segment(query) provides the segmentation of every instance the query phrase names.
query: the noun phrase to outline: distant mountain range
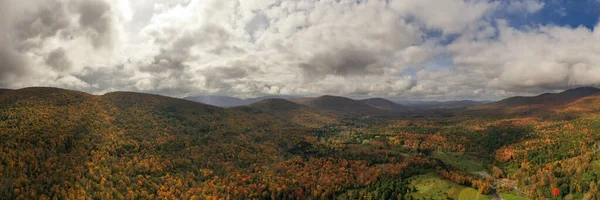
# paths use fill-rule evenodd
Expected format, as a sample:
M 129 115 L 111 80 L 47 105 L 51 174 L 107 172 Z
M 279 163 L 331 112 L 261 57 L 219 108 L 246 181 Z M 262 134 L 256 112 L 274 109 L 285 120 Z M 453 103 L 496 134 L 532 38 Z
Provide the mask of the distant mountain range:
M 321 97 L 313 98 L 304 98 L 299 101 L 295 101 L 298 103 L 303 104 L 315 109 L 320 110 L 341 114 L 347 114 L 352 115 L 356 114 L 365 115 L 375 115 L 382 112 L 386 111 L 388 109 L 383 109 L 369 104 L 365 101 L 356 100 L 344 97 L 332 96 L 326 95 Z M 390 102 L 392 104 L 396 103 Z
M 372 99 L 367 99 L 361 100 L 359 101 L 365 104 L 369 105 L 376 108 L 387 110 L 398 111 L 404 110 L 408 110 L 409 108 L 405 106 L 391 101 L 386 99 L 380 98 L 370 98 Z
M 410 110 L 435 109 L 455 109 L 471 107 L 482 109 L 483 108 L 519 107 L 528 106 L 557 106 L 569 104 L 585 97 L 596 95 L 600 95 L 600 89 L 593 87 L 580 87 L 557 93 L 546 93 L 535 96 L 519 96 L 507 98 L 496 102 L 488 101 L 474 101 L 470 100 L 450 101 L 398 101 L 394 102 L 383 98 L 374 98 L 358 100 L 343 97 L 327 95 L 319 97 L 304 97 L 283 95 L 279 96 L 268 96 L 244 99 L 234 97 L 213 95 L 184 97 L 183 99 L 223 108 L 245 106 L 257 107 L 259 102 L 266 100 L 272 100 L 263 102 L 262 104 L 268 103 L 272 106 L 269 110 L 273 110 L 282 106 L 290 106 L 291 103 L 303 105 L 314 110 L 327 111 L 336 113 L 355 114 L 379 114 L 383 112 L 401 112 Z M 0 94 L 15 90 L 0 88 Z
M 215 106 L 222 107 L 230 107 L 241 106 L 250 104 L 247 100 L 233 97 L 225 96 L 196 96 L 192 97 L 185 97 L 184 99 L 197 102 Z
M 337 110 L 344 106 L 350 106 L 351 103 L 365 110 L 372 109 L 374 108 L 366 108 L 364 104 L 377 109 L 392 111 L 408 110 L 412 108 L 417 109 L 438 109 L 461 108 L 489 103 L 489 101 L 472 101 L 468 100 L 456 101 L 401 101 L 395 102 L 382 98 L 375 98 L 356 100 L 344 97 L 333 96 L 327 95 L 319 97 L 278 96 L 268 96 L 245 99 L 227 96 L 218 96 L 209 95 L 205 96 L 195 96 L 185 97 L 184 99 L 206 104 L 225 108 L 229 107 L 244 106 L 256 103 L 266 99 L 285 99 L 300 104 L 312 105 L 315 107 L 322 107 L 322 104 L 333 101 L 340 101 Z M 350 100 L 359 102 L 351 102 Z M 344 105 L 345 101 L 348 105 Z M 334 110 L 337 108 L 330 108 Z
M 205 96 L 187 97 L 183 99 L 221 107 L 228 107 L 247 106 L 265 111 L 274 113 L 277 115 L 288 115 L 287 112 L 294 110 L 300 110 L 304 112 L 318 113 L 322 112 L 349 115 L 377 115 L 383 113 L 406 111 L 411 109 L 386 99 L 376 98 L 360 100 L 356 100 L 344 97 L 326 95 L 319 97 L 310 97 L 278 96 L 272 96 L 247 99 L 243 99 L 225 96 Z
M 504 107 L 532 106 L 535 105 L 539 105 L 541 106 L 546 105 L 550 106 L 563 105 L 571 103 L 588 96 L 600 94 L 600 89 L 592 87 L 581 87 L 567 90 L 559 93 L 546 93 L 536 96 L 528 97 L 520 96 L 508 98 L 500 101 L 488 104 L 491 106 Z
M 279 96 L 268 96 L 253 98 L 244 99 L 233 97 L 228 96 L 208 95 L 205 96 L 196 96 L 184 97 L 184 99 L 197 102 L 215 106 L 227 108 L 228 107 L 244 106 L 259 102 L 266 99 L 272 99 L 277 98 L 281 99 L 294 98 L 299 98 L 295 96 L 287 96 L 283 95 Z
M 310 120 L 310 116 L 320 119 L 332 119 L 331 115 L 356 116 L 405 116 L 409 114 L 423 114 L 431 112 L 421 112 L 418 110 L 424 110 L 452 112 L 450 109 L 457 109 L 470 108 L 484 112 L 511 107 L 524 109 L 529 109 L 534 108 L 538 109 L 537 113 L 548 111 L 544 108 L 564 109 L 566 105 L 577 101 L 584 98 L 596 95 L 600 95 L 600 89 L 592 87 L 582 87 L 567 90 L 559 93 L 547 93 L 536 96 L 527 97 L 523 96 L 512 97 L 495 102 L 463 100 L 459 101 L 401 101 L 395 102 L 382 98 L 374 98 L 358 100 L 344 97 L 326 95 L 317 97 L 275 96 L 270 96 L 247 99 L 243 99 L 225 96 L 206 96 L 186 97 L 185 99 L 220 107 L 225 107 L 248 106 L 286 118 L 291 117 L 294 110 L 301 114 L 294 116 L 303 116 L 302 120 L 296 121 L 296 123 L 300 122 L 305 123 Z M 577 107 L 591 107 L 583 102 L 579 102 Z M 522 110 L 518 112 L 527 112 L 526 110 Z
M 461 108 L 480 105 L 481 105 L 493 102 L 491 101 L 479 101 L 465 100 L 462 100 L 458 101 L 398 101 L 397 103 L 405 106 L 414 108 L 423 109 L 444 109 Z

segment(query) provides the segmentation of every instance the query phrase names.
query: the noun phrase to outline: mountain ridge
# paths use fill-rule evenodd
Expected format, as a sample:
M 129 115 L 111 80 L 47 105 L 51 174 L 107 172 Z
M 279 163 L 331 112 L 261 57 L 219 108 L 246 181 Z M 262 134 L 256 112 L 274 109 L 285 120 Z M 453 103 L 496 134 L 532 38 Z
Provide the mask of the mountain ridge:
M 565 105 L 574 102 L 578 99 L 596 94 L 600 94 L 600 89 L 593 87 L 579 87 L 577 88 L 569 89 L 562 92 L 556 93 L 545 93 L 535 96 L 529 96 L 531 97 L 523 96 L 517 96 L 508 98 L 495 102 L 486 105 L 508 107 L 526 106 L 539 105 Z
M 206 96 L 198 96 L 186 97 L 182 98 L 184 99 L 197 102 L 215 106 L 222 107 L 231 107 L 247 105 L 248 103 L 246 100 L 238 98 L 226 96 L 210 95 Z
M 328 95 L 324 95 L 319 97 L 310 99 L 302 103 L 303 104 L 315 109 L 327 111 L 334 113 L 349 115 L 372 115 L 380 113 L 383 110 L 372 106 L 360 101 L 344 97 Z
M 395 102 L 399 104 L 410 108 L 423 109 L 445 109 L 464 108 L 474 106 L 482 105 L 491 102 L 485 101 L 463 100 L 455 100 L 453 101 L 397 101 Z
M 367 99 L 359 100 L 359 102 L 362 102 L 368 105 L 381 109 L 395 111 L 406 110 L 409 108 L 408 107 L 398 104 L 387 99 L 381 98 L 371 98 Z
M 252 98 L 248 98 L 244 99 L 235 97 L 219 95 L 203 95 L 199 96 L 192 96 L 184 97 L 183 99 L 202 103 L 206 104 L 225 108 L 232 107 L 240 106 L 244 106 L 259 102 L 266 99 L 279 98 L 277 99 L 297 98 L 294 96 L 283 95 L 277 96 L 265 96 Z
M 291 101 L 290 100 L 273 98 L 274 99 L 266 99 L 246 106 L 248 107 L 260 110 L 274 115 L 283 119 L 291 122 L 309 127 L 320 127 L 326 125 L 338 124 L 341 122 L 338 121 L 336 116 L 319 111 L 306 105 L 299 104 Z
M 300 108 L 302 105 L 293 102 L 288 100 L 276 98 L 272 98 L 268 99 L 264 99 L 264 100 L 248 105 L 251 107 L 257 107 L 257 108 L 261 107 L 266 109 L 285 110 L 291 110 Z

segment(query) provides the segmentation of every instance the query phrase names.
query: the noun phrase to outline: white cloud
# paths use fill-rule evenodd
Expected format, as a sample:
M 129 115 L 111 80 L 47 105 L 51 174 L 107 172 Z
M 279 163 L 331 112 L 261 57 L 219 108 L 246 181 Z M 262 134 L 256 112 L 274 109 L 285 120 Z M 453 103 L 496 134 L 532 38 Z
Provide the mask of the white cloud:
M 585 28 L 543 26 L 520 30 L 509 27 L 509 23 L 497 18 L 498 13 L 535 13 L 543 9 L 544 3 L 538 0 L 491 1 L 485 0 L 394 0 L 386 1 L 320 0 L 277 1 L 273 0 L 101 0 L 79 1 L 73 0 L 23 1 L 10 0 L 0 2 L 0 29 L 5 30 L 0 37 L 0 67 L 0 87 L 18 87 L 45 85 L 74 88 L 92 92 L 131 90 L 181 96 L 189 94 L 214 93 L 244 96 L 267 94 L 315 94 L 395 96 L 429 98 L 493 98 L 519 93 L 559 89 L 575 86 L 599 84 L 599 33 Z M 445 56 L 450 56 L 449 66 L 427 67 Z M 445 44 L 450 37 L 459 37 Z
M 118 3 L 117 3 L 119 11 L 124 19 L 125 22 L 128 22 L 132 20 L 133 18 L 134 12 L 131 6 L 130 0 L 118 0 Z
M 113 1 L 96 0 L 84 1 L 55 0 L 49 1 L 22 1 L 9 0 L 0 2 L 0 10 L 1 14 L 0 27 L 3 31 L 0 40 L 0 72 L 0 78 L 7 81 L 1 81 L 0 85 L 4 87 L 18 87 L 46 85 L 70 87 L 81 86 L 79 83 L 74 85 L 73 77 L 68 73 L 79 71 L 88 65 L 113 65 L 119 61 L 113 59 L 114 49 L 119 47 L 121 25 L 119 19 L 111 9 L 114 5 Z
M 517 30 L 508 26 L 502 22 L 498 29 L 498 37 L 481 40 L 460 39 L 447 48 L 455 54 L 454 58 L 455 64 L 468 68 L 470 73 L 485 77 L 490 88 L 499 89 L 516 92 L 532 90 L 541 91 L 548 89 L 563 89 L 571 87 L 600 84 L 600 78 L 596 73 L 600 67 L 600 59 L 596 56 L 600 54 L 600 34 L 597 29 L 593 31 L 583 27 L 573 29 L 568 27 L 542 26 L 526 30 Z
M 545 3 L 540 0 L 512 0 L 508 2 L 507 8 L 509 12 L 516 12 L 514 13 L 523 12 L 534 13 L 539 11 L 544 8 Z
M 428 28 L 432 28 L 441 30 L 445 33 L 450 34 L 460 33 L 470 25 L 480 20 L 500 5 L 500 2 L 492 2 L 484 0 L 472 0 L 468 1 L 460 0 L 404 0 L 402 1 L 392 1 L 391 6 L 400 13 L 406 16 L 412 16 L 417 20 L 425 24 Z

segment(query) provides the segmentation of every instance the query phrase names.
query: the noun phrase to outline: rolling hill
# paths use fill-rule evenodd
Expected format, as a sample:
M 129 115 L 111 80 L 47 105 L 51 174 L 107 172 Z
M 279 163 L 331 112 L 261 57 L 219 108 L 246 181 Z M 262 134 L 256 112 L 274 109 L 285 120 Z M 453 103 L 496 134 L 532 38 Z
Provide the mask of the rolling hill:
M 227 174 L 227 168 L 272 163 L 290 155 L 289 151 L 310 136 L 308 129 L 291 125 L 288 121 L 264 112 L 256 112 L 240 109 L 226 109 L 176 98 L 129 92 L 114 92 L 99 96 L 76 91 L 53 88 L 26 88 L 3 92 L 0 96 L 0 180 L 0 197 L 11 199 L 38 199 L 35 197 L 54 197 L 65 199 L 84 197 L 106 199 L 130 193 L 132 198 L 152 199 L 161 196 L 166 198 L 168 193 L 157 192 L 161 185 L 167 186 L 172 181 L 185 182 L 186 187 L 179 186 L 181 191 L 188 191 L 195 185 L 216 175 L 222 176 Z M 80 193 L 73 188 L 86 189 L 81 186 L 86 185 L 87 193 Z M 188 199 L 192 197 L 179 193 L 178 198 Z M 135 186 L 131 181 L 146 184 Z M 195 179 L 183 179 L 191 176 Z
M 398 103 L 402 105 L 406 106 L 410 108 L 423 109 L 451 109 L 464 108 L 474 106 L 482 105 L 490 102 L 485 101 L 481 101 L 463 100 L 460 100 L 456 101 L 399 101 Z
M 249 105 L 249 107 L 260 110 L 265 112 L 270 113 L 283 119 L 291 121 L 291 122 L 309 127 L 321 127 L 325 125 L 329 125 L 340 124 L 335 115 L 328 113 L 321 112 L 305 105 L 298 104 L 288 100 L 282 99 L 266 99 L 259 102 Z
M 360 102 L 364 103 L 373 107 L 374 107 L 385 110 L 396 111 L 403 111 L 408 109 L 409 108 L 386 99 L 380 98 L 370 98 L 372 99 L 368 99 L 360 100 Z
M 247 105 L 250 103 L 246 100 L 238 98 L 226 96 L 194 96 L 192 97 L 185 97 L 184 99 L 201 103 L 220 107 L 231 107 Z
M 348 115 L 376 115 L 380 114 L 385 111 L 385 110 L 369 105 L 364 102 L 359 101 L 344 97 L 332 96 L 327 95 L 316 98 L 295 100 L 298 102 L 318 110 L 325 111 L 337 114 Z
M 298 104 L 284 99 L 266 99 L 259 102 L 249 105 L 249 107 L 256 108 L 267 112 L 276 113 L 287 113 L 303 109 L 311 109 L 307 107 L 308 106 Z
M 550 118 L 558 120 L 562 119 L 565 120 L 571 119 L 578 113 L 594 111 L 598 107 L 589 102 L 595 102 L 595 100 L 600 94 L 600 89 L 589 87 L 582 87 L 571 89 L 558 93 L 546 93 L 535 96 L 526 97 L 520 96 L 507 98 L 499 101 L 477 106 L 468 107 L 464 114 L 473 115 L 483 115 L 498 116 L 502 115 L 509 116 L 524 116 Z
M 462 115 L 469 110 L 453 109 L 440 110 L 453 115 L 432 115 L 417 118 L 403 117 L 410 111 L 420 115 L 439 111 L 430 109 L 393 112 L 388 109 L 396 107 L 385 99 L 354 100 L 342 97 L 328 96 L 290 100 L 268 99 L 246 106 L 223 108 L 171 97 L 130 92 L 114 92 L 100 95 L 55 88 L 25 88 L 0 92 L 0 199 L 298 199 L 358 199 L 433 198 L 488 197 L 507 194 L 536 199 L 551 197 L 555 188 L 563 192 L 561 198 L 571 196 L 576 199 L 595 194 L 594 188 L 600 176 L 600 134 L 600 94 L 591 94 L 592 89 L 577 89 L 557 94 L 567 103 L 550 107 L 536 107 L 541 111 L 552 113 L 549 117 L 526 115 L 502 115 L 503 111 L 519 110 L 512 107 L 496 107 L 478 115 Z M 571 190 L 570 184 L 590 189 Z M 385 117 L 357 118 L 357 116 L 381 116 Z M 529 179 L 535 175 L 545 179 Z M 515 184 L 510 187 L 502 187 L 506 183 Z M 573 101 L 574 96 L 584 96 Z M 551 183 L 553 179 L 563 184 Z
M 569 113 L 580 113 L 590 115 L 594 115 L 600 112 L 600 94 L 595 94 L 593 95 L 588 96 L 581 98 L 580 98 L 573 102 L 567 104 L 556 110 L 560 111 L 558 112 Z
M 525 97 L 521 96 L 508 98 L 500 101 L 489 104 L 487 105 L 505 107 L 530 106 L 538 105 L 541 106 L 555 106 L 568 104 L 573 102 L 581 98 L 597 94 L 600 94 L 600 89 L 592 87 L 581 87 L 579 88 L 571 89 L 558 93 L 547 93 L 536 96 L 530 97 Z
M 292 96 L 281 95 L 277 96 L 265 96 L 253 98 L 243 99 L 234 97 L 226 96 L 217 96 L 210 95 L 206 96 L 196 96 L 184 97 L 184 99 L 201 103 L 216 106 L 225 108 L 248 105 L 259 102 L 266 99 L 279 99 L 296 98 L 298 97 Z

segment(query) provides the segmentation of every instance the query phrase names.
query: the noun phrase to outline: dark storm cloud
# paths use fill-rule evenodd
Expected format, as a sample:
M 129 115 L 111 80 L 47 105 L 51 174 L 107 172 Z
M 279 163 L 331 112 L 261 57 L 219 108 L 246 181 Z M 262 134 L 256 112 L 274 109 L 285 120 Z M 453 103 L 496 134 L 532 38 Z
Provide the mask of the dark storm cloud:
M 164 94 L 182 94 L 194 91 L 198 84 L 209 84 L 215 82 L 216 85 L 230 86 L 223 82 L 218 81 L 213 77 L 220 77 L 216 74 L 227 74 L 228 70 L 220 72 L 216 71 L 212 71 L 196 73 L 191 67 L 199 57 L 198 55 L 192 55 L 192 48 L 203 49 L 209 51 L 208 49 L 221 49 L 215 51 L 222 52 L 229 52 L 230 47 L 225 42 L 230 37 L 229 33 L 221 27 L 213 25 L 208 25 L 188 30 L 164 30 L 160 32 L 148 32 L 153 38 L 155 44 L 163 46 L 156 55 L 153 56 L 151 63 L 142 65 L 138 68 L 140 72 L 144 72 L 150 74 L 150 78 L 144 80 L 140 80 L 137 84 L 142 90 L 155 91 L 159 91 Z M 198 76 L 206 77 L 206 80 L 198 82 Z M 241 72 L 233 72 L 233 74 L 238 74 Z
M 28 70 L 29 69 L 25 68 L 26 64 L 25 60 L 21 55 L 6 47 L 4 43 L 0 39 L 0 87 L 5 88 L 9 87 L 13 82 L 23 78 L 27 77 L 26 74 L 28 74 Z
M 164 43 L 167 42 L 159 39 L 154 42 L 168 47 L 166 48 L 161 48 L 159 53 L 154 56 L 151 64 L 140 67 L 140 71 L 145 72 L 161 74 L 162 73 L 170 73 L 171 75 L 180 76 L 186 68 L 186 62 L 197 58 L 191 55 L 191 50 L 193 47 L 208 48 L 220 53 L 225 51 L 227 49 L 236 49 L 233 47 L 229 47 L 224 42 L 231 36 L 223 28 L 216 26 L 206 26 L 197 30 L 184 33 L 170 43 Z
M 245 68 L 241 67 L 221 67 L 223 68 L 218 68 L 213 71 L 218 77 L 220 77 L 228 79 L 233 79 L 242 78 L 248 75 L 248 74 Z
M 221 89 L 219 90 L 229 91 L 233 85 L 241 83 L 243 78 L 248 77 L 249 75 L 248 71 L 256 71 L 259 69 L 253 66 L 249 66 L 240 61 L 230 63 L 228 66 L 214 67 L 198 72 L 205 77 L 206 81 L 205 83 L 207 87 Z
M 63 48 L 61 47 L 60 47 L 52 51 L 46 56 L 45 61 L 47 65 L 58 71 L 63 71 L 71 68 L 72 64 L 68 57 L 67 57 L 65 52 Z
M 92 86 L 82 90 L 89 92 L 106 92 L 122 90 L 140 92 L 150 93 L 175 96 L 178 95 L 188 93 L 194 89 L 185 86 L 187 85 L 194 85 L 188 79 L 190 77 L 185 75 L 177 78 L 164 77 L 157 75 L 151 77 L 139 78 L 133 78 L 134 76 L 133 72 L 126 70 L 124 66 L 120 65 L 109 67 L 86 67 L 78 73 L 71 74 L 75 77 Z M 178 85 L 180 87 L 163 87 L 167 82 L 174 82 L 174 85 Z M 142 82 L 146 84 L 142 87 L 137 87 L 136 85 Z
M 20 40 L 25 40 L 31 38 L 39 37 L 42 39 L 56 35 L 58 31 L 68 28 L 70 25 L 70 17 L 63 3 L 56 1 L 49 1 L 48 5 L 40 7 L 39 9 L 31 13 L 27 13 L 20 21 L 16 22 L 14 26 L 15 33 Z
M 77 11 L 80 15 L 79 19 L 79 23 L 81 27 L 86 28 L 92 31 L 90 37 L 92 38 L 92 42 L 95 47 L 107 46 L 112 45 L 113 34 L 114 28 L 112 12 L 111 7 L 106 1 L 102 0 L 87 0 L 85 1 L 78 1 Z
M 47 1 L 46 4 L 37 5 L 26 11 L 23 11 L 22 15 L 17 17 L 8 15 L 3 17 L 5 17 L 13 20 L 3 22 L 6 28 L 3 30 L 6 37 L 1 39 L 11 40 L 11 45 L 4 44 L 1 48 L 9 48 L 13 50 L 6 50 L 9 51 L 16 51 L 19 53 L 25 53 L 32 49 L 41 47 L 46 39 L 57 35 L 61 31 L 67 30 L 70 26 L 70 16 L 66 9 L 66 5 L 62 2 L 58 1 Z M 0 8 L 0 12 L 11 13 L 7 10 L 1 10 L 4 8 Z M 20 66 L 22 69 L 28 66 Z
M 3 0 L 0 4 L 0 55 L 0 87 L 19 87 L 25 85 L 48 83 L 54 83 L 73 84 L 76 79 L 69 79 L 65 72 L 73 67 L 73 62 L 69 56 L 69 51 L 62 46 L 66 43 L 77 37 L 89 38 L 93 47 L 109 46 L 113 43 L 114 23 L 115 16 L 111 14 L 111 6 L 105 0 L 82 1 L 60 0 L 30 1 Z M 40 66 L 45 64 L 49 67 Z M 76 45 L 86 45 L 80 43 Z M 39 77 L 34 79 L 33 76 Z
M 130 78 L 132 75 L 124 70 L 122 66 L 118 65 L 113 67 L 98 67 L 94 68 L 90 67 L 86 67 L 78 73 L 72 75 L 92 86 L 96 88 L 91 90 L 91 92 L 96 92 L 96 90 L 103 90 L 109 88 L 127 88 L 130 86 L 135 84 L 136 82 Z
M 226 53 L 235 53 L 244 52 L 244 50 L 234 45 L 229 43 L 229 41 L 231 38 L 231 34 L 229 33 L 221 27 L 216 25 L 209 25 L 204 27 L 197 31 L 192 34 L 189 34 L 182 37 L 178 42 L 186 41 L 182 39 L 193 40 L 188 38 L 192 37 L 195 42 L 194 44 L 199 46 L 202 48 L 206 48 L 208 52 L 218 55 Z M 175 45 L 179 45 L 176 41 Z
M 104 0 L 66 1 L 59 1 L 53 0 L 51 1 L 46 1 L 45 4 L 38 4 L 36 9 L 34 9 L 17 18 L 12 29 L 15 35 L 19 38 L 19 42 L 38 37 L 43 40 L 37 40 L 42 43 L 46 38 L 56 36 L 61 30 L 65 39 L 69 39 L 74 36 L 78 36 L 77 30 L 89 30 L 83 33 L 85 37 L 89 37 L 94 47 L 111 46 L 113 42 L 115 24 L 111 6 Z M 24 43 L 19 45 L 20 51 L 25 51 L 29 48 L 42 44 L 35 44 Z M 71 23 L 74 19 L 78 19 L 77 23 Z
M 311 77 L 319 77 L 330 74 L 340 76 L 357 76 L 380 73 L 382 66 L 378 64 L 378 60 L 377 56 L 373 54 L 373 52 L 366 51 L 355 48 L 345 48 L 343 49 L 335 50 L 318 54 L 313 57 L 307 62 L 300 65 L 306 76 Z
M 14 41 L 18 41 L 19 35 L 15 35 L 13 31 L 15 26 L 10 15 L 11 2 L 5 1 L 0 1 L 0 71 L 0 87 L 5 88 L 10 88 L 14 83 L 27 77 L 29 71 L 26 67 L 27 61 L 15 48 Z
M 144 66 L 140 67 L 140 71 L 144 72 L 155 73 L 162 73 L 171 71 L 178 72 L 182 72 L 185 68 L 184 62 L 188 60 L 189 55 L 189 51 L 184 49 L 172 50 L 161 49 L 159 54 L 155 55 L 151 64 Z

